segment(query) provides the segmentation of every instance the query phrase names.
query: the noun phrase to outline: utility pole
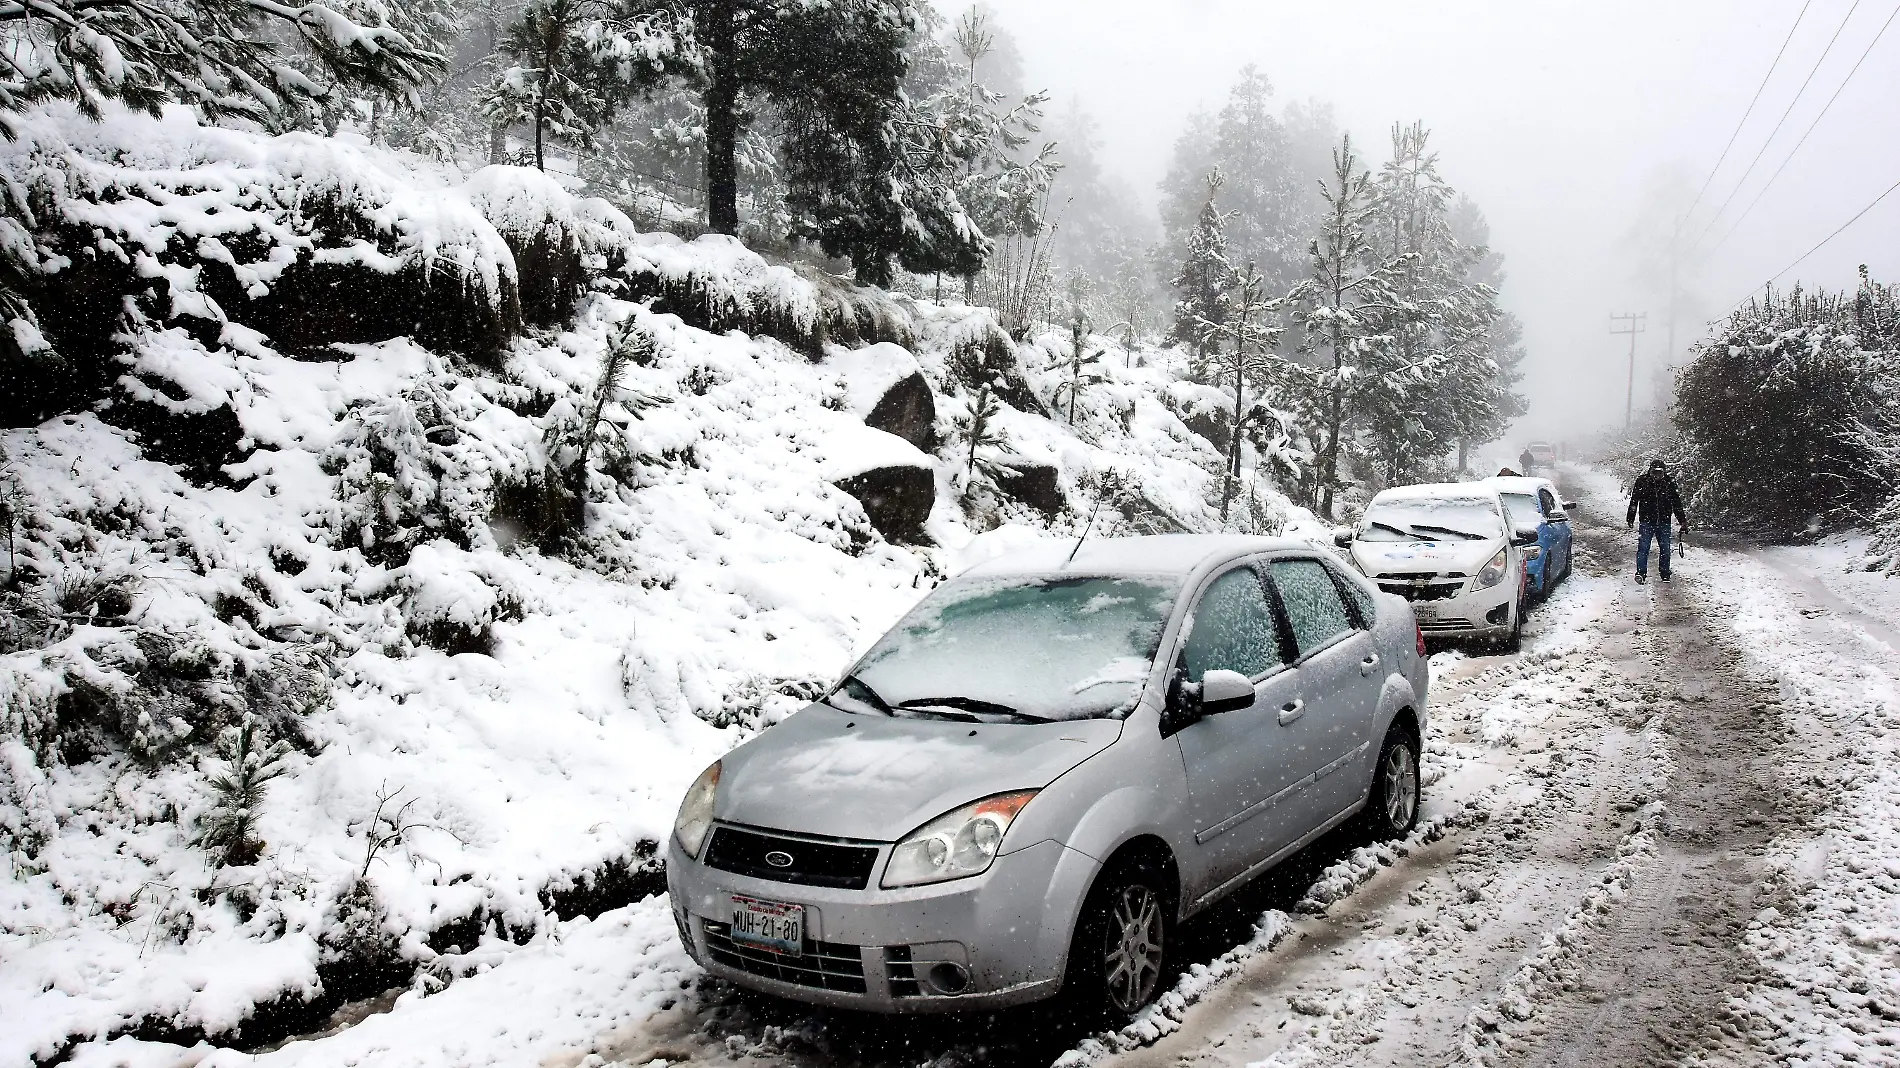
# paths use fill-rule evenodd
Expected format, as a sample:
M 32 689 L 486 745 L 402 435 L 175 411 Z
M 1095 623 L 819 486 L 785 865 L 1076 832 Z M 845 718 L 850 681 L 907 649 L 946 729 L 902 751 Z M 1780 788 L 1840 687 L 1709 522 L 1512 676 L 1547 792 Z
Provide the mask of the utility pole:
M 1610 332 L 1614 334 L 1628 334 L 1630 339 L 1628 363 L 1628 386 L 1626 396 L 1626 413 L 1625 428 L 1626 432 L 1631 428 L 1633 417 L 1633 401 L 1634 379 L 1635 345 L 1636 335 L 1646 330 L 1646 313 L 1635 313 L 1612 314 Z

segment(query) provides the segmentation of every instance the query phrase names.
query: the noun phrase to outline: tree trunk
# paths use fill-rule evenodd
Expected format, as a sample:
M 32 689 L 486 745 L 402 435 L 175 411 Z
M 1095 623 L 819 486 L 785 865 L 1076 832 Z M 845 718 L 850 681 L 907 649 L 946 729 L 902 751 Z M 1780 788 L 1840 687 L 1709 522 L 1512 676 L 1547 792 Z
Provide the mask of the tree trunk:
M 710 231 L 734 236 L 738 229 L 736 151 L 738 131 L 737 36 L 736 13 L 730 0 L 715 0 L 701 8 L 705 20 L 701 40 L 708 51 L 708 83 L 702 98 L 706 112 L 706 160 L 707 220 Z

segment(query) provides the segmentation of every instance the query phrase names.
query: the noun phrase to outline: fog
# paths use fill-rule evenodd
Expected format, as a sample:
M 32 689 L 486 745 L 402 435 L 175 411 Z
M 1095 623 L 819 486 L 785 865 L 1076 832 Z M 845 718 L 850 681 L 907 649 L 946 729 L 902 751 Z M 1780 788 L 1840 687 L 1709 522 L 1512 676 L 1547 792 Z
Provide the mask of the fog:
M 1681 269 L 1676 349 L 1900 180 L 1900 138 L 1892 137 L 1895 98 L 1900 98 L 1900 25 L 1891 25 L 1773 187 L 1727 240 L 1709 252 L 1776 169 L 1897 9 L 1847 0 L 1780 1 L 1418 4 L 1365 2 L 1300 5 L 1222 0 L 990 0 L 996 22 L 1020 47 L 1025 85 L 1051 91 L 1053 113 L 1075 101 L 1100 124 L 1102 160 L 1150 210 L 1183 121 L 1197 109 L 1217 110 L 1244 64 L 1255 64 L 1272 79 L 1280 104 L 1310 97 L 1329 103 L 1376 167 L 1392 122 L 1422 120 L 1432 131 L 1444 175 L 1485 210 L 1508 273 L 1502 301 L 1526 322 L 1526 391 L 1532 406 L 1516 437 L 1573 435 L 1623 420 L 1627 339 L 1609 334 L 1611 312 L 1648 312 L 1648 331 L 1638 337 L 1637 406 L 1655 403 L 1669 340 L 1666 250 L 1673 220 L 1702 187 L 1785 39 L 1787 49 L 1682 236 L 1685 245 L 1701 235 L 1837 32 L 1831 50 L 1741 190 Z M 1900 191 L 1777 281 L 1850 287 L 1862 262 L 1881 280 L 1900 276 Z M 938 2 L 954 18 L 963 5 Z

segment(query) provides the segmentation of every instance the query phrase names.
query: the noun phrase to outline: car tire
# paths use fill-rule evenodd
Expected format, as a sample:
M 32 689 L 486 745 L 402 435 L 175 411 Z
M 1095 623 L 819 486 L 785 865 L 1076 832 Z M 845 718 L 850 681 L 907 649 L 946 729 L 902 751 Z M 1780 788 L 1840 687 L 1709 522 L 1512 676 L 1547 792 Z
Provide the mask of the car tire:
M 1520 652 L 1522 647 L 1522 636 L 1526 607 L 1521 601 L 1516 607 L 1512 618 L 1511 629 L 1505 637 L 1496 640 L 1494 647 L 1499 654 L 1514 654 Z
M 1166 973 L 1168 945 L 1173 934 L 1171 885 L 1157 865 L 1150 861 L 1132 860 L 1118 863 L 1100 874 L 1086 899 L 1072 941 L 1063 993 L 1072 1008 L 1086 1020 L 1103 1020 L 1116 1027 L 1126 1023 L 1159 996 Z
M 1392 840 L 1409 834 L 1417 822 L 1422 794 L 1417 740 L 1403 725 L 1395 723 L 1388 731 L 1373 769 L 1373 777 L 1366 806 L 1362 812 L 1361 825 L 1366 836 L 1374 841 Z

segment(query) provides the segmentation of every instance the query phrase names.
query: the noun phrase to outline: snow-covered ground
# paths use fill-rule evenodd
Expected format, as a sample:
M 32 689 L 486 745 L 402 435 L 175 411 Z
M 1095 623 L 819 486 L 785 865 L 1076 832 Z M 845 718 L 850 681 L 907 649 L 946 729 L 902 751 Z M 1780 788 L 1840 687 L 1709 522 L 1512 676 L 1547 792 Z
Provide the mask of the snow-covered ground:
M 0 165 L 72 226 L 64 264 L 97 256 L 164 284 L 139 297 L 99 403 L 34 427 L 0 431 L 6 489 L 15 496 L 19 567 L 0 639 L 0 1068 L 71 1052 L 74 1063 L 176 1063 L 201 1038 L 253 1048 L 305 1002 L 350 980 L 408 984 L 391 1011 L 330 1037 L 264 1055 L 304 1063 L 533 1063 L 587 1049 L 691 985 L 662 902 L 646 899 L 678 797 L 704 764 L 810 698 L 938 579 L 1015 544 L 1080 531 L 1218 528 L 1209 488 L 1222 453 L 1182 421 L 1218 409 L 1219 393 L 1184 381 L 1181 354 L 1090 339 L 1100 365 L 1068 410 L 1065 336 L 1010 343 L 987 310 L 861 292 L 895 343 L 825 344 L 821 287 L 722 238 L 640 234 L 615 210 L 517 167 L 462 174 L 348 138 L 268 137 L 113 111 L 98 125 L 56 108 L 24 117 Z M 194 836 L 214 800 L 212 738 L 248 714 L 293 745 L 256 815 L 256 863 L 220 866 Z M 438 322 L 384 341 L 338 340 L 266 302 L 321 267 L 357 314 L 425 279 Z M 524 287 L 517 251 L 562 249 L 591 274 L 558 326 L 509 326 Z M 877 470 L 927 473 L 923 545 L 888 539 L 847 484 Z M 536 527 L 595 407 L 601 415 L 576 483 L 585 514 L 556 544 Z M 1324 532 L 1265 485 L 1247 490 L 1232 526 Z M 906 378 L 921 382 L 933 410 L 903 436 L 865 421 Z M 1003 403 L 971 468 L 967 429 L 977 383 L 995 383 Z M 631 336 L 646 344 L 603 386 L 604 355 Z M 166 462 L 193 433 L 212 463 Z M 656 289 L 682 314 L 654 311 Z

